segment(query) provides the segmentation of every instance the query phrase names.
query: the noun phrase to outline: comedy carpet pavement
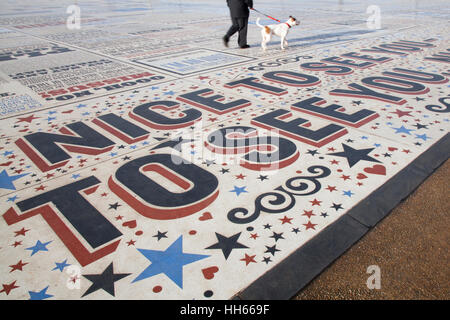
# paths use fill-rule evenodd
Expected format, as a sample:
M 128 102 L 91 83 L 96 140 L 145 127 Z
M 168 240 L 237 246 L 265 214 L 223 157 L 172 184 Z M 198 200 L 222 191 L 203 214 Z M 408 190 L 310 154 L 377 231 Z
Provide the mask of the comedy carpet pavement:
M 254 23 L 259 16 L 263 25 L 274 22 L 252 11 L 248 34 L 250 49 L 240 50 L 234 37 L 226 49 L 221 41 L 230 23 L 225 1 L 79 1 L 1 1 L 0 28 L 0 299 L 175 299 L 288 298 L 302 287 L 295 279 L 310 280 L 388 212 L 393 193 L 407 189 L 412 179 L 434 169 L 427 158 L 439 163 L 448 158 L 450 48 L 449 7 L 445 1 L 392 1 L 366 11 L 370 4 L 353 1 L 254 1 L 256 9 L 286 21 L 291 14 L 302 22 L 288 31 L 289 48 L 282 51 L 275 37 L 265 53 L 260 48 L 260 30 Z

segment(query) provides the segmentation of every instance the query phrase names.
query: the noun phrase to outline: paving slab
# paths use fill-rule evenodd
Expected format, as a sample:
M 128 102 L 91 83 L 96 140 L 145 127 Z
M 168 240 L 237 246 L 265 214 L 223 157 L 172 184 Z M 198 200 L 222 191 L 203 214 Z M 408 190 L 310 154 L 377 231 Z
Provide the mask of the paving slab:
M 371 3 L 356 1 L 279 1 L 255 1 L 255 8 L 282 20 L 294 15 L 302 23 L 288 32 L 289 48 L 281 50 L 275 38 L 264 52 L 260 46 L 260 30 L 255 23 L 269 24 L 274 22 L 252 10 L 249 22 L 249 49 L 240 49 L 233 37 L 227 49 L 221 39 L 231 23 L 225 1 L 117 1 L 109 1 L 15 2 L 1 7 L 0 18 L 0 203 L 0 273 L 0 299 L 166 299 L 289 299 L 362 237 L 449 157 L 449 7 L 446 1 Z M 73 16 L 79 12 L 79 29 Z M 370 22 L 380 16 L 380 24 Z

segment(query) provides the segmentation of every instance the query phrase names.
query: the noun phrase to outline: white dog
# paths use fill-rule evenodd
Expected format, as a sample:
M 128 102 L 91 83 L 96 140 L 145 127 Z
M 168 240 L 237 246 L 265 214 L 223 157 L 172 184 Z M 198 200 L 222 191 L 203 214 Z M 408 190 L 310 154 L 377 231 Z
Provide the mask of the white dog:
M 294 17 L 290 16 L 286 22 L 278 24 L 274 24 L 263 26 L 259 24 L 260 17 L 259 19 L 258 17 L 256 23 L 258 27 L 262 28 L 261 32 L 262 38 L 261 46 L 265 52 L 267 48 L 267 44 L 271 39 L 272 35 L 280 36 L 281 40 L 281 49 L 284 50 L 288 45 L 288 41 L 287 43 L 286 37 L 291 27 L 301 24 Z

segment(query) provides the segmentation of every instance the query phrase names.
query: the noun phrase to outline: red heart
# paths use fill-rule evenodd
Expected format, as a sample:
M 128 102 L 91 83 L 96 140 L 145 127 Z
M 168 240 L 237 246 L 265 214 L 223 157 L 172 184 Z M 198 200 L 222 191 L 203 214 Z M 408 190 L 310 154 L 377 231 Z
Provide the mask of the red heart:
M 216 266 L 211 266 L 213 267 L 209 267 L 201 270 L 205 278 L 209 280 L 214 278 L 214 274 L 219 271 L 219 268 Z
M 137 225 L 136 220 L 129 220 L 131 221 L 127 221 L 122 224 L 122 226 L 127 227 L 129 227 L 131 229 L 135 228 Z
M 392 151 L 396 151 L 398 149 L 394 147 L 389 147 L 388 150 L 392 152 Z
M 382 175 L 386 175 L 386 168 L 382 165 L 375 165 L 372 167 L 364 168 L 364 172 L 372 174 Z
M 362 173 L 358 173 L 357 178 L 358 179 L 363 180 L 361 179 L 365 179 L 368 177 L 366 175 Z
M 203 221 L 207 220 L 212 219 L 212 216 L 210 212 L 204 212 L 200 218 L 199 216 L 199 220 L 201 221 Z

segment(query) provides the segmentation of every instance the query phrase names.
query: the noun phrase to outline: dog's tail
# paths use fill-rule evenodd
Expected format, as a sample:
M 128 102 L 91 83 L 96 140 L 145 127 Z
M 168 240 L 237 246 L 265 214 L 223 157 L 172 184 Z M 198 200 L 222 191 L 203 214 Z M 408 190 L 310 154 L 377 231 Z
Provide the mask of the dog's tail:
M 259 23 L 260 18 L 258 17 L 256 21 L 256 25 L 261 28 L 266 28 L 260 24 Z

